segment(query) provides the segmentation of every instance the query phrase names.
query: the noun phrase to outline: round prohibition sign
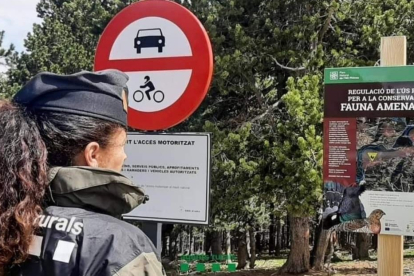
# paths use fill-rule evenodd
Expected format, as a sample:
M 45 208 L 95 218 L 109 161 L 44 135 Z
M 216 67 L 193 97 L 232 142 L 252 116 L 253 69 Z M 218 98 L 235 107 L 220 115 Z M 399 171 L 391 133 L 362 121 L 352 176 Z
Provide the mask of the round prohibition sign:
M 125 72 L 144 72 L 184 70 L 191 70 L 191 76 L 188 84 L 182 95 L 172 104 L 164 109 L 153 112 L 144 112 L 128 107 L 128 123 L 130 127 L 142 130 L 164 130 L 179 124 L 190 116 L 199 106 L 207 94 L 212 79 L 213 67 L 213 55 L 209 38 L 203 26 L 193 13 L 177 3 L 163 0 L 147 0 L 134 3 L 123 10 L 114 17 L 105 29 L 99 41 L 96 52 L 94 70 L 115 69 Z M 110 59 L 111 50 L 120 33 L 133 22 L 147 17 L 156 17 L 163 18 L 172 22 L 180 28 L 188 40 L 192 52 L 192 56 L 181 56 L 148 58 Z

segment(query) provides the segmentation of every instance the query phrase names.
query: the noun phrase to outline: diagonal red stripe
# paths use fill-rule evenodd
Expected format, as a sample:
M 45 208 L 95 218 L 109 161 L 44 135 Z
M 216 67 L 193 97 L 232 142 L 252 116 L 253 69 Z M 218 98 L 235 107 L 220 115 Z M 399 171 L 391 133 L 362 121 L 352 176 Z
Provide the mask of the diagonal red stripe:
M 117 69 L 124 72 L 143 71 L 151 71 L 172 70 L 193 69 L 195 66 L 195 61 L 194 57 L 190 56 L 191 57 L 174 57 L 162 58 L 140 59 L 111 60 L 104 61 L 100 60 L 95 66 L 95 70 L 113 69 Z

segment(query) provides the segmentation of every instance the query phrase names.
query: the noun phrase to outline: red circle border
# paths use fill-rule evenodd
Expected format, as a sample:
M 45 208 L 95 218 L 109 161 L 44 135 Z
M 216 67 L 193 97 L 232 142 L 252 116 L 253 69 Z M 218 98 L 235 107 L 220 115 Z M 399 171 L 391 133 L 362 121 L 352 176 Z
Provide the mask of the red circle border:
M 125 27 L 135 21 L 145 17 L 155 16 L 164 18 L 173 22 L 184 32 L 191 46 L 193 63 L 192 74 L 188 85 L 182 96 L 172 105 L 162 110 L 155 112 L 143 112 L 128 108 L 128 123 L 130 127 L 146 131 L 164 130 L 174 126 L 180 123 L 189 117 L 199 106 L 204 99 L 211 83 L 213 71 L 213 56 L 211 44 L 206 30 L 196 16 L 190 11 L 177 3 L 164 0 L 147 0 L 137 2 L 127 7 L 120 12 L 113 18 L 105 29 L 99 41 L 96 52 L 94 70 L 115 69 L 121 70 L 118 68 L 109 68 L 108 63 L 111 50 L 116 39 Z

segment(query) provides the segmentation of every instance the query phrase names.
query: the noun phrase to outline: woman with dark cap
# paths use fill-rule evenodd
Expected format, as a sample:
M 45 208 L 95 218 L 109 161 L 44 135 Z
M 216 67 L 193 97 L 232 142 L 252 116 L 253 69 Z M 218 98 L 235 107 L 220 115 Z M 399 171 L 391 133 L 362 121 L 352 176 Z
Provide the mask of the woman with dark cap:
M 11 102 L 0 100 L 0 275 L 41 276 L 47 275 L 100 276 L 165 275 L 153 244 L 139 229 L 118 219 L 123 214 L 127 213 L 143 202 L 145 197 L 143 191 L 120 173 L 125 157 L 124 146 L 126 141 L 127 115 L 127 98 L 124 88 L 128 79 L 126 75 L 113 69 L 99 72 L 83 72 L 67 76 L 45 73 L 38 74 L 19 91 Z

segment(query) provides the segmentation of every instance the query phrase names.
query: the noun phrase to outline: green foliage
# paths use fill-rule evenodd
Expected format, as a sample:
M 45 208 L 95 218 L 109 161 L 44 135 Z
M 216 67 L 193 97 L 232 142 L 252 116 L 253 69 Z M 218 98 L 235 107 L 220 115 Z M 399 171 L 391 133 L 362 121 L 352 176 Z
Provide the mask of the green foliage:
M 219 130 L 218 126 L 208 121 L 205 125 L 204 130 L 212 133 L 214 138 L 212 175 L 213 175 L 212 200 L 211 204 L 212 208 L 214 227 L 230 230 L 245 227 L 248 225 L 265 225 L 268 219 L 268 210 L 262 195 L 263 176 L 260 169 L 261 163 L 260 153 L 251 146 L 257 142 L 251 131 L 251 125 L 248 124 L 236 131 Z
M 312 216 L 316 210 L 321 196 L 322 178 L 322 126 L 323 94 L 322 73 L 325 67 L 365 66 L 374 65 L 379 58 L 379 47 L 381 36 L 406 34 L 411 48 L 413 44 L 413 26 L 408 19 L 414 14 L 413 3 L 405 1 L 331 1 L 258 1 L 234 0 L 230 1 L 195 1 L 185 4 L 204 22 L 214 46 L 215 58 L 215 77 L 209 96 L 196 115 L 180 128 L 210 131 L 214 134 L 213 206 L 221 206 L 213 210 L 216 224 L 223 223 L 233 225 L 239 225 L 247 222 L 251 211 L 264 219 L 269 212 L 282 212 L 286 210 L 295 216 Z M 265 206 L 267 213 L 259 211 L 261 205 Z M 255 166 L 246 166 L 251 161 Z M 246 204 L 253 206 L 250 211 Z M 413 58 L 409 49 L 409 59 Z M 210 122 L 202 128 L 206 120 Z M 258 185 L 258 189 L 250 189 Z M 246 171 L 246 167 L 253 169 Z
M 0 31 L 0 65 L 6 65 L 5 60 L 2 60 L 10 56 L 13 52 L 15 48 L 14 45 L 10 45 L 8 49 L 4 48 L 3 47 L 3 41 L 4 39 L 5 31 Z
M 5 33 L 4 31 L 0 31 L 0 66 L 5 68 L 9 68 L 11 65 L 10 59 L 14 56 L 16 55 L 15 50 L 15 48 L 13 44 L 8 47 L 9 48 L 3 48 L 3 42 Z M 10 85 L 8 82 L 7 77 L 4 73 L 0 73 L 0 100 L 10 98 L 14 91 L 17 91 L 18 88 L 13 85 Z
M 322 171 L 323 144 L 321 132 L 323 116 L 321 94 L 321 75 L 314 75 L 308 74 L 301 78 L 288 78 L 287 85 L 288 92 L 282 97 L 285 107 L 280 111 L 283 113 L 281 117 L 282 121 L 277 124 L 278 141 L 278 145 L 275 141 L 272 153 L 272 168 L 279 171 L 280 177 L 276 179 L 268 177 L 266 182 L 277 189 L 282 191 L 286 200 L 286 208 L 291 215 L 300 217 L 313 215 L 317 208 L 317 204 L 322 196 Z

